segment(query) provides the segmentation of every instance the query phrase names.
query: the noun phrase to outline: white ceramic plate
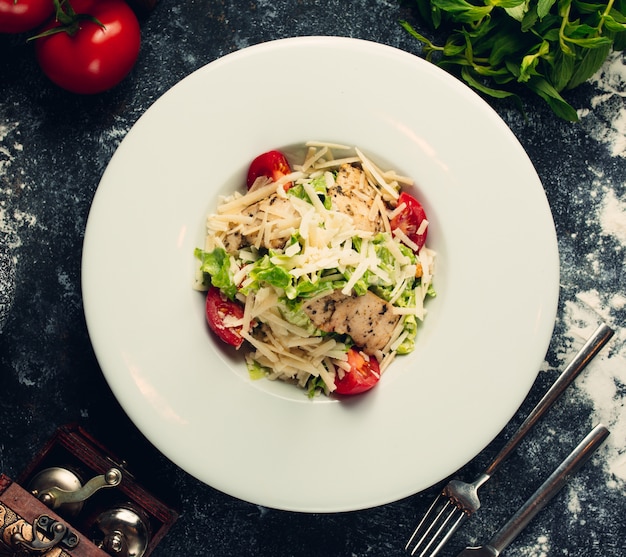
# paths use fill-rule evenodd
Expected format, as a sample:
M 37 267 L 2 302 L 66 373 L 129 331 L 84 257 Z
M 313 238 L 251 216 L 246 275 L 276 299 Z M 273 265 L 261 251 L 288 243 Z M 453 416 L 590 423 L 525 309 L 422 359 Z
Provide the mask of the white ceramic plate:
M 138 428 L 172 461 L 200 480 L 235 497 L 269 507 L 308 512 L 331 512 L 361 509 L 394 501 L 429 487 L 457 470 L 488 444 L 514 414 L 530 388 L 543 361 L 553 329 L 558 293 L 558 256 L 554 225 L 542 186 L 529 159 L 507 126 L 485 102 L 454 78 L 418 57 L 386 46 L 347 38 L 302 37 L 265 43 L 225 56 L 187 77 L 159 99 L 132 128 L 113 157 L 98 188 L 88 220 L 83 255 L 83 293 L 88 328 L 99 363 L 116 397 Z M 413 178 L 431 222 L 428 244 L 439 253 L 435 285 L 439 296 L 432 301 L 414 353 L 396 360 L 373 391 L 347 401 L 322 398 L 312 400 L 290 385 L 249 379 L 241 357 L 216 342 L 206 329 L 202 295 L 191 289 L 195 246 L 202 246 L 205 217 L 220 195 L 241 185 L 251 158 L 266 150 L 299 144 L 312 138 L 357 146 L 377 161 Z M 271 78 L 276 67 L 293 78 L 277 85 Z

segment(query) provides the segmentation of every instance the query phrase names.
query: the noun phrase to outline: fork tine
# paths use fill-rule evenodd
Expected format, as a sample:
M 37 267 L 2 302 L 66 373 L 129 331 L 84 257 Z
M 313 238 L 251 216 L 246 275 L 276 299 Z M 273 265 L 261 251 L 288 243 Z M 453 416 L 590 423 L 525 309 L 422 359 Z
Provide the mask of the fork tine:
M 458 510 L 449 499 L 444 505 L 435 518 L 432 524 L 428 527 L 411 552 L 410 555 L 415 555 L 419 548 L 421 552 L 418 557 L 425 557 L 430 549 L 444 530 L 449 522 Z M 435 550 L 429 554 L 429 557 L 434 557 L 442 546 L 440 543 Z M 431 534 L 431 533 L 436 527 L 436 531 Z
M 445 495 L 442 492 L 433 502 L 415 529 L 405 547 L 407 552 L 413 544 L 413 547 L 409 555 L 415 555 L 419 549 L 421 552 L 418 557 L 424 557 L 428 554 L 429 557 L 433 557 L 437 554 L 460 525 L 465 518 L 465 514 Z M 428 552 L 444 532 L 445 533 L 442 539 L 429 555 Z M 459 516 L 454 521 L 451 527 L 445 530 L 449 523 L 458 512 Z
M 406 545 L 404 550 L 408 550 L 411 545 L 425 523 L 430 522 L 430 526 L 427 530 L 426 534 L 432 529 L 435 523 L 441 512 L 441 510 L 434 519 L 431 515 L 433 514 L 434 510 L 439 504 L 442 499 L 446 499 L 449 503 L 449 499 L 440 493 L 433 501 L 421 520 L 416 527 Z M 445 508 L 446 504 L 442 507 Z
M 435 557 L 452 536 L 460 526 L 464 522 L 467 517 L 467 515 L 459 509 L 455 509 L 459 511 L 459 515 L 454 523 L 448 530 L 437 546 L 430 555 L 430 557 Z

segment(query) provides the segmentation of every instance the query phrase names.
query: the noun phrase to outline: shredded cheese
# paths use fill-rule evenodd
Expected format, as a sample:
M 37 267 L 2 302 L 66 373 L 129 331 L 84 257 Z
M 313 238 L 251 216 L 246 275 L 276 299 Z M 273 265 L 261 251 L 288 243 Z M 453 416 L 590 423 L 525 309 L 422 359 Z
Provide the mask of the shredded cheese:
M 246 357 L 249 366 L 265 368 L 267 378 L 291 381 L 305 388 L 313 377 L 322 381 L 326 394 L 335 391 L 335 381 L 350 371 L 344 337 L 325 335 L 307 319 L 290 317 L 283 290 L 269 284 L 256 285 L 255 269 L 263 254 L 268 253 L 270 263 L 285 271 L 292 283 L 306 279 L 311 285 L 339 283 L 343 295 L 352 296 L 359 283 L 387 289 L 387 301 L 398 318 L 383 348 L 370 355 L 362 353 L 366 360 L 376 357 L 382 374 L 395 358 L 398 351 L 409 339 L 413 329 L 407 328 L 408 319 L 425 319 L 424 302 L 433 279 L 435 252 L 425 247 L 421 249 L 400 229 L 391 230 L 391 221 L 406 209 L 406 204 L 397 204 L 401 184 L 412 184 L 411 179 L 379 168 L 357 148 L 354 155 L 335 157 L 333 151 L 348 151 L 349 147 L 333 143 L 308 142 L 306 155 L 301 165 L 294 165 L 294 171 L 274 183 L 263 177 L 259 178 L 245 195 L 238 193 L 220 199 L 216 212 L 208 216 L 205 251 L 222 248 L 229 254 L 231 279 L 239 288 L 238 296 L 243 302 L 243 318 L 225 318 L 225 326 L 242 326 L 241 334 L 253 349 Z M 326 207 L 312 181 L 321 180 L 329 194 L 336 189 L 339 196 L 347 193 L 337 187 L 336 171 L 345 165 L 356 165 L 361 171 L 350 192 L 345 211 Z M 286 185 L 299 186 L 306 199 L 290 194 Z M 395 305 L 408 294 L 414 305 Z M 417 232 L 422 235 L 429 225 L 425 219 Z M 403 252 L 402 244 L 417 254 L 412 257 Z M 422 271 L 421 279 L 416 279 L 418 266 Z M 200 285 L 202 277 L 198 276 L 196 282 Z

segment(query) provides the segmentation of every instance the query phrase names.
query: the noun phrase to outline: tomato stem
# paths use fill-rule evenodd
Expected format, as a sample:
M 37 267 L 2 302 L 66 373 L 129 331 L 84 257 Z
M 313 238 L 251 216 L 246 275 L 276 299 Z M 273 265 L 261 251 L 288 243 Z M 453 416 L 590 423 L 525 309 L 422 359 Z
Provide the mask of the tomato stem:
M 44 31 L 34 36 L 27 39 L 27 41 L 34 40 L 59 33 L 64 32 L 71 36 L 77 33 L 80 28 L 81 21 L 89 21 L 99 26 L 104 30 L 106 29 L 105 25 L 96 18 L 88 14 L 76 13 L 69 0 L 53 0 L 55 8 L 55 20 L 60 24 Z

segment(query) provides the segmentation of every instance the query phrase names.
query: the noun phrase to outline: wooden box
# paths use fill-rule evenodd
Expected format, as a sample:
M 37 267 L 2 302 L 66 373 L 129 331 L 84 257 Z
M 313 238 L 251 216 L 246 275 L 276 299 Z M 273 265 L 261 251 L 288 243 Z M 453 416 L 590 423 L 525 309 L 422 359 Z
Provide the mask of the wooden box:
M 15 481 L 5 475 L 0 475 L 0 556 L 19 557 L 33 555 L 48 557 L 148 557 L 178 517 L 178 513 L 163 503 L 137 483 L 124 464 L 78 425 L 62 426 Z

